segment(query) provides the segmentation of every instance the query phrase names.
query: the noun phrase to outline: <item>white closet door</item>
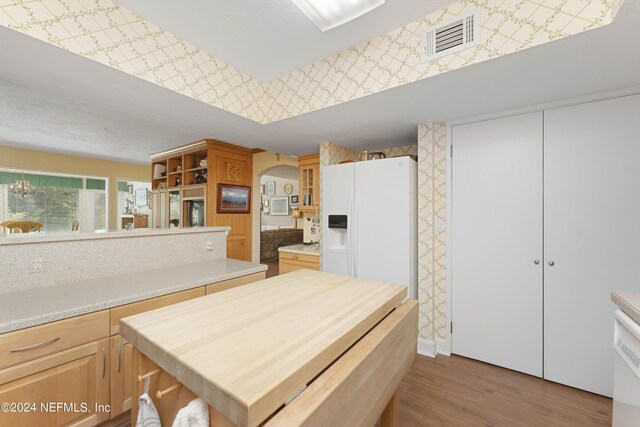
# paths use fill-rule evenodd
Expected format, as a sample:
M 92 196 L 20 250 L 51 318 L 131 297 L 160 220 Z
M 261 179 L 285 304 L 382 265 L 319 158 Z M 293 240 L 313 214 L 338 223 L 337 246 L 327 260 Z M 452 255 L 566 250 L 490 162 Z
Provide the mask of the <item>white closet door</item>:
M 617 289 L 640 291 L 640 96 L 631 96 L 547 111 L 545 113 L 545 292 L 544 297 L 545 319 L 544 375 L 547 379 L 608 396 L 612 396 L 613 368 L 613 340 L 614 306 L 610 301 L 610 290 Z
M 542 376 L 542 263 L 542 171 L 543 148 L 542 137 L 542 112 L 453 127 L 452 262 L 452 317 L 453 321 L 452 348 L 454 353 L 537 376 Z

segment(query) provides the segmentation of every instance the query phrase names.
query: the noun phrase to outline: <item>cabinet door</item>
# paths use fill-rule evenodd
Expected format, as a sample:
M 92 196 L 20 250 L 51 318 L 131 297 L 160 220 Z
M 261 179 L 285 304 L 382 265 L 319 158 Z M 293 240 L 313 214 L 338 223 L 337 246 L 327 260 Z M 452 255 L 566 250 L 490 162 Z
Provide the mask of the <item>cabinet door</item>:
M 454 353 L 537 376 L 542 376 L 542 245 L 542 172 L 542 113 L 528 114 L 453 127 L 452 249 L 452 315 L 453 323 L 452 348 Z
M 2 425 L 17 427 L 46 426 L 59 426 L 80 423 L 84 426 L 96 425 L 109 419 L 108 405 L 109 401 L 109 338 L 98 341 L 9 368 L 0 371 L 0 402 L 26 403 L 35 405 L 34 412 L 3 412 L 1 416 Z M 67 407 L 55 405 L 64 403 Z
M 132 345 L 119 335 L 117 335 L 111 338 L 110 389 L 111 418 L 115 418 L 131 408 L 134 376 L 132 369 Z
M 611 290 L 618 289 L 640 292 L 640 198 L 637 193 L 640 180 L 640 96 L 636 95 L 553 110 L 545 111 L 545 213 L 544 220 L 545 236 L 544 331 L 545 335 L 544 358 L 544 375 L 547 379 L 611 397 L 613 378 L 613 341 L 614 305 L 610 300 Z

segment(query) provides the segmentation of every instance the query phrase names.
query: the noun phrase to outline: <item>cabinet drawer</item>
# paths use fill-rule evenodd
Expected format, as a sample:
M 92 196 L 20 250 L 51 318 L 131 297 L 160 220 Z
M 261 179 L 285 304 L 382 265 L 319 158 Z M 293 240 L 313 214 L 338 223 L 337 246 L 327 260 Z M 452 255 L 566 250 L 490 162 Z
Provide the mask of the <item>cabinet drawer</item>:
M 138 302 L 117 307 L 111 309 L 111 335 L 115 335 L 119 333 L 119 325 L 120 319 L 129 316 L 152 310 L 195 298 L 205 295 L 205 288 L 203 286 L 197 288 L 170 294 Z
M 106 310 L 98 312 L 58 321 L 0 335 L 0 369 L 28 361 L 109 336 L 109 312 Z
M 279 265 L 279 274 L 283 274 L 294 271 L 302 269 L 306 269 L 319 271 L 319 263 L 309 263 L 309 262 L 281 259 Z
M 290 260 L 308 262 L 308 263 L 319 264 L 319 256 L 301 254 L 286 252 L 279 252 L 279 258 Z
M 255 282 L 266 278 L 266 272 L 260 272 L 231 279 L 208 285 L 207 284 L 206 291 L 206 295 L 214 293 Z

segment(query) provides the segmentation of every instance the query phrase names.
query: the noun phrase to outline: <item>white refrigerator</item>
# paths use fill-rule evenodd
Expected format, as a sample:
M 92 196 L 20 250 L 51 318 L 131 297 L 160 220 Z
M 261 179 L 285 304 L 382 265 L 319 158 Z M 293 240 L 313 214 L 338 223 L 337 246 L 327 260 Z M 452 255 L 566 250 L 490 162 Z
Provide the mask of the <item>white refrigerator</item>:
M 408 156 L 327 166 L 322 169 L 322 271 L 404 285 L 408 287 L 408 297 L 417 299 L 417 163 Z

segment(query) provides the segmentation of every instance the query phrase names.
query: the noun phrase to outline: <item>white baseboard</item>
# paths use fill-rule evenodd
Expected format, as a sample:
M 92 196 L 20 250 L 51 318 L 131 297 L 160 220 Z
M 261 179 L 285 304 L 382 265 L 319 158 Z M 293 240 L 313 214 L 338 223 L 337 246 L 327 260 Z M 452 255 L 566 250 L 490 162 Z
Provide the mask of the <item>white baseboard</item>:
M 436 341 L 436 350 L 438 355 L 450 356 L 451 352 L 450 347 L 448 341 L 444 339 L 438 338 Z
M 436 345 L 434 341 L 430 340 L 426 340 L 422 338 L 418 338 L 417 349 L 418 354 L 426 356 L 435 358 L 436 352 Z
M 422 338 L 418 338 L 417 349 L 417 353 L 426 356 L 435 358 L 437 355 L 450 356 L 450 350 L 448 342 L 444 339 L 439 338 L 434 341 L 432 340 L 427 340 Z

